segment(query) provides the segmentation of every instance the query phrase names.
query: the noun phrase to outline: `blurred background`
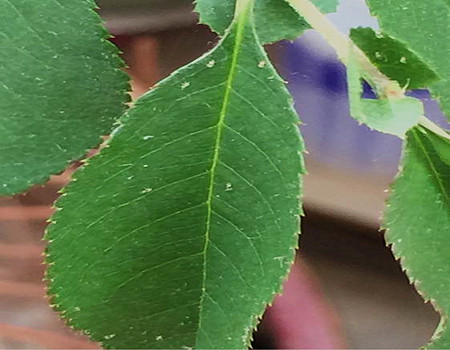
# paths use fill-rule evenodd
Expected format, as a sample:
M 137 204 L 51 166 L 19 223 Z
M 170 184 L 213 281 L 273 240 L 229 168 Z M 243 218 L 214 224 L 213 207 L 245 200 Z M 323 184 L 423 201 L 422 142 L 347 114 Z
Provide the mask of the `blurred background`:
M 425 304 L 406 278 L 384 242 L 383 232 L 378 229 L 386 192 L 397 170 L 401 149 L 401 141 L 395 137 L 371 131 L 349 117 L 344 67 L 337 60 L 334 52 L 315 31 L 308 31 L 295 42 L 282 42 L 266 47 L 278 70 L 287 82 L 303 124 L 301 128 L 308 148 L 304 203 L 306 215 L 302 223 L 301 251 L 284 293 L 267 312 L 255 336 L 254 348 L 416 348 L 427 342 L 440 318 L 429 304 Z M 42 280 L 44 269 L 41 256 L 44 245 L 42 238 L 47 219 L 52 213 L 51 205 L 58 195 L 57 191 L 69 180 L 70 175 L 79 164 L 75 164 L 64 173 L 53 177 L 47 185 L 36 187 L 25 194 L 12 197 L 0 198 L 0 348 L 94 348 L 99 347 L 67 328 L 48 305 Z M 123 53 L 133 80 L 133 97 L 137 97 L 158 81 L 213 47 L 217 41 L 216 35 L 203 25 L 198 25 L 190 0 L 99 0 L 100 13 Z M 354 26 L 370 26 L 377 29 L 377 21 L 370 16 L 363 0 L 341 0 L 338 12 L 328 16 L 344 33 Z M 437 104 L 431 100 L 427 91 L 414 91 L 414 95 L 424 100 L 429 117 L 439 123 L 443 120 Z

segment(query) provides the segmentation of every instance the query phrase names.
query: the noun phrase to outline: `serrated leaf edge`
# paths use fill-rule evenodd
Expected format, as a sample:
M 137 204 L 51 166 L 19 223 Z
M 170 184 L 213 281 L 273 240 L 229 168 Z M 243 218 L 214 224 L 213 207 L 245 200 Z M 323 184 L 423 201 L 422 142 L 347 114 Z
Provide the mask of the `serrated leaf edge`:
M 296 214 L 297 220 L 298 231 L 294 232 L 293 237 L 296 243 L 290 248 L 290 252 L 287 261 L 285 274 L 280 277 L 271 297 L 272 301 L 268 302 L 263 301 L 261 307 L 261 311 L 251 317 L 251 323 L 245 329 L 242 337 L 246 346 L 250 348 L 254 329 L 255 331 L 264 314 L 266 307 L 272 305 L 274 298 L 278 295 L 282 295 L 283 286 L 295 261 L 296 252 L 299 246 L 298 241 L 300 234 L 300 218 L 303 214 L 302 210 L 299 214 Z M 62 310 L 57 300 L 60 295 L 52 292 L 52 285 L 55 277 L 49 276 L 49 269 L 46 269 L 44 279 L 47 283 L 46 288 L 47 297 L 53 310 L 58 313 L 66 325 L 76 332 L 86 336 L 105 347 L 104 339 L 101 340 L 93 339 L 89 331 L 78 327 L 71 318 L 65 317 L 66 310 Z M 71 182 L 60 190 L 61 195 L 52 207 L 55 211 L 49 220 L 52 224 L 56 223 L 59 213 L 63 211 L 64 207 L 58 206 L 62 198 L 70 195 L 71 184 L 77 181 L 91 160 L 100 155 L 100 152 L 87 159 L 83 160 L 83 165 L 73 174 Z M 298 198 L 301 205 L 303 196 L 302 189 L 302 176 L 306 173 L 304 159 L 302 154 L 306 153 L 304 143 L 298 130 L 298 126 L 301 124 L 300 120 L 292 125 L 296 130 L 301 141 L 302 148 L 298 151 L 300 160 L 301 170 L 299 174 L 299 182 L 301 186 Z M 119 132 L 128 115 L 127 111 L 117 122 L 118 127 L 112 132 L 111 138 L 104 143 L 104 148 L 109 148 L 109 142 L 113 139 L 115 133 Z M 276 72 L 260 43 L 256 32 L 253 25 L 253 33 L 257 40 L 261 49 L 261 53 L 266 57 L 266 61 L 272 68 Z M 297 114 L 295 110 L 293 98 L 285 88 L 289 103 L 290 112 Z M 44 264 L 50 266 L 55 263 L 51 261 L 51 256 L 46 248 L 44 254 Z M 210 54 L 214 49 L 196 59 L 192 63 L 202 60 Z M 53 241 L 48 238 L 48 229 L 47 227 L 43 240 L 49 243 Z M 170 79 L 180 70 L 177 70 L 161 81 L 161 83 Z M 275 78 L 286 85 L 286 82 L 277 74 Z M 140 98 L 142 98 L 149 94 L 154 89 L 151 89 Z M 139 99 L 133 108 L 139 107 Z M 229 31 L 233 24 L 226 30 Z
M 397 243 L 393 240 L 390 239 L 390 230 L 386 221 L 386 214 L 389 207 L 391 207 L 391 198 L 395 191 L 394 187 L 399 179 L 403 178 L 404 162 L 405 156 L 407 151 L 406 146 L 407 138 L 405 141 L 402 152 L 402 160 L 400 163 L 398 171 L 394 179 L 389 186 L 388 192 L 390 194 L 386 200 L 384 210 L 382 216 L 382 223 L 379 230 L 385 230 L 385 239 L 386 245 L 392 252 L 395 258 L 400 264 L 401 269 L 406 275 L 410 284 L 413 285 L 418 294 L 421 296 L 425 303 L 430 303 L 435 311 L 439 313 L 440 317 L 440 322 L 434 333 L 428 343 L 421 347 L 421 349 L 428 349 L 436 341 L 440 338 L 448 326 L 449 320 L 449 315 L 446 315 L 436 300 L 428 296 L 425 292 L 421 290 L 421 282 L 419 279 L 412 276 L 408 267 L 408 260 L 405 256 L 401 256 L 398 252 L 397 248 Z M 421 130 L 417 127 L 418 131 L 414 130 L 413 132 L 417 132 Z
M 105 21 L 102 19 L 97 11 L 99 8 L 93 0 L 85 0 L 92 6 L 86 11 L 92 16 L 97 19 L 98 26 L 103 36 L 100 40 L 101 43 L 112 47 L 113 55 L 110 61 L 114 61 L 115 66 L 113 70 L 120 73 L 123 77 L 123 81 L 124 87 L 122 88 L 123 94 L 123 110 L 126 110 L 131 99 L 130 92 L 131 92 L 130 79 L 128 75 L 124 70 L 127 67 L 125 63 L 120 57 L 121 52 L 109 39 L 114 38 L 107 30 L 105 26 Z M 85 150 L 76 154 L 70 159 L 64 162 L 60 167 L 48 174 L 37 177 L 34 180 L 23 186 L 18 186 L 16 190 L 3 192 L 0 187 L 0 196 L 10 196 L 22 194 L 28 190 L 33 186 L 43 186 L 50 180 L 51 176 L 60 174 L 74 161 L 84 158 L 86 156 L 90 149 L 96 149 L 103 141 L 102 136 L 106 135 L 114 129 L 114 123 L 118 121 L 121 115 L 118 115 L 115 122 L 111 123 L 111 126 L 106 130 L 104 135 L 99 135 L 97 141 L 93 142 L 87 146 Z

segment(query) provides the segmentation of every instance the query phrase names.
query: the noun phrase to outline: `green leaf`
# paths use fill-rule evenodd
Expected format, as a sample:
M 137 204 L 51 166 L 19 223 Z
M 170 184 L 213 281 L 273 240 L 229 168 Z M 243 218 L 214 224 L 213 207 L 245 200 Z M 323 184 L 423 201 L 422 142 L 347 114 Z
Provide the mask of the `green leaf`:
M 424 129 L 415 128 L 408 133 L 406 145 L 404 150 L 403 169 L 398 176 L 393 186 L 386 213 L 385 224 L 387 229 L 386 238 L 397 258 L 399 258 L 410 279 L 427 300 L 431 300 L 436 309 L 442 314 L 442 323 L 435 335 L 435 341 L 428 347 L 433 348 L 450 348 L 450 330 L 448 326 L 448 320 L 450 309 L 450 261 L 450 165 L 442 160 L 450 158 L 450 142 Z
M 250 15 L 245 10 L 218 46 L 210 53 L 176 72 L 141 99 L 123 120 L 123 124 L 104 149 L 79 171 L 57 204 L 58 210 L 48 231 L 49 292 L 57 310 L 61 310 L 74 328 L 84 330 L 105 346 L 116 348 L 246 348 L 253 330 L 266 305 L 272 301 L 293 261 L 299 227 L 300 174 L 304 171 L 302 157 L 303 145 L 297 128 L 298 120 L 285 86 L 271 65 L 255 34 Z
M 378 99 L 362 99 L 362 86 L 361 81 L 362 73 L 353 52 L 350 52 L 349 59 L 347 66 L 347 75 L 349 99 L 351 116 L 360 122 L 365 124 L 370 128 L 386 133 L 392 134 L 403 138 L 408 130 L 418 124 L 420 117 L 424 115 L 423 105 L 420 101 L 414 98 L 402 96 L 403 97 L 381 97 Z
M 200 22 L 208 25 L 216 32 L 221 35 L 223 35 L 232 22 L 235 10 L 236 0 L 226 0 L 222 1 L 208 0 L 195 0 L 195 11 L 199 13 L 200 18 Z
M 255 26 L 260 40 L 263 44 L 275 42 L 284 39 L 288 39 L 292 40 L 300 36 L 302 32 L 310 27 L 302 17 L 284 0 L 258 0 L 255 4 L 254 14 L 255 18 Z M 222 35 L 229 26 L 232 20 L 235 7 L 236 0 L 224 0 L 220 1 L 214 0 L 196 0 L 196 11 L 199 12 L 201 22 L 209 25 L 213 30 Z M 338 0 L 313 0 L 317 7 L 325 13 L 335 12 L 338 4 Z
M 293 9 L 285 0 L 260 0 L 255 2 L 255 28 L 262 43 L 272 43 L 284 39 L 294 40 L 301 35 L 303 31 L 310 28 L 304 19 L 297 13 Z
M 371 9 L 372 13 L 378 17 L 382 31 L 393 38 L 397 39 L 407 45 L 411 51 L 415 52 L 442 80 L 431 85 L 432 92 L 440 99 L 444 111 L 450 116 L 450 66 L 448 63 L 448 55 L 450 51 L 450 40 L 448 39 L 450 35 L 450 9 L 448 5 L 448 1 L 438 0 L 423 1 L 409 0 L 367 0 L 368 4 Z
M 95 3 L 90 0 L 64 1 L 43 0 L 37 1 L 15 0 L 0 0 L 0 150 L 0 195 L 7 195 L 23 191 L 34 184 L 46 181 L 50 175 L 60 172 L 72 161 L 83 156 L 88 149 L 97 146 L 101 141 L 100 136 L 111 132 L 115 119 L 122 114 L 127 101 L 128 79 L 121 69 L 123 65 L 117 54 L 117 49 L 106 40 L 108 33 L 102 28 L 100 18 L 93 10 Z
M 383 33 L 376 32 L 370 28 L 363 28 L 359 27 L 351 30 L 350 36 L 352 40 L 360 49 L 364 51 L 374 65 L 380 69 L 380 71 L 392 79 L 396 80 L 400 85 L 409 89 L 413 89 L 426 88 L 431 84 L 439 80 L 439 76 L 434 72 L 413 52 L 408 49 L 406 45 L 399 41 L 394 39 Z

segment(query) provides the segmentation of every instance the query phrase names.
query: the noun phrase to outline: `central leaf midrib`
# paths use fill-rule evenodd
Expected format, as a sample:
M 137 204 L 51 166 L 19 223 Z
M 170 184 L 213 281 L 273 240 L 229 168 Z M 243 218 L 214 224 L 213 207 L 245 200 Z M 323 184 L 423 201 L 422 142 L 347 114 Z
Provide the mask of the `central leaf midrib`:
M 205 244 L 202 252 L 204 259 L 203 271 L 202 292 L 199 305 L 199 317 L 198 326 L 196 334 L 196 344 L 198 341 L 199 331 L 201 330 L 202 324 L 202 317 L 201 317 L 206 291 L 206 257 L 210 241 L 209 237 L 210 235 L 212 212 L 213 214 L 212 205 L 216 172 L 219 161 L 220 151 L 220 147 L 225 126 L 225 118 L 229 107 L 230 99 L 236 74 L 242 41 L 243 41 L 246 18 L 246 14 L 242 13 L 237 19 L 236 31 L 231 63 L 230 65 L 228 77 L 226 83 L 222 106 L 217 124 L 217 131 L 216 133 L 212 163 L 209 173 L 210 173 L 210 178 L 206 203 L 207 207 L 207 211 L 205 235 Z

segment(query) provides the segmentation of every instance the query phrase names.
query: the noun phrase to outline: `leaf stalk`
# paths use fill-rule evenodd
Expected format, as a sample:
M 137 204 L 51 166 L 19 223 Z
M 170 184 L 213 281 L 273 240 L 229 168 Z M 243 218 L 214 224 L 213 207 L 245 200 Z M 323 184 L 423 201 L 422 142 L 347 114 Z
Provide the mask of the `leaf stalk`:
M 235 19 L 239 18 L 239 16 L 247 12 L 253 5 L 254 0 L 237 0 L 236 3 L 235 15 Z

